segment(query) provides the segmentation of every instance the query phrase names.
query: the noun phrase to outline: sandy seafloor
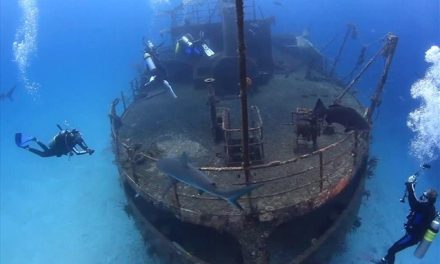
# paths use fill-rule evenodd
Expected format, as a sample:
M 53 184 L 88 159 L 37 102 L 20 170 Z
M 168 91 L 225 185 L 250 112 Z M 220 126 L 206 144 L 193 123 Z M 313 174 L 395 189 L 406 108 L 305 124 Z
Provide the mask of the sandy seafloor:
M 2 92 L 17 83 L 14 102 L 0 101 L 0 263 L 11 264 L 34 263 L 155 263 L 145 251 L 143 242 L 132 221 L 123 210 L 125 199 L 118 177 L 110 147 L 107 112 L 109 104 L 136 74 L 135 66 L 141 59 L 141 36 L 146 35 L 158 39 L 154 29 L 167 24 L 162 17 L 153 19 L 152 11 L 160 9 L 140 0 L 122 4 L 118 1 L 65 1 L 61 4 L 54 1 L 13 0 L 0 0 L 0 46 L 1 70 L 0 88 Z M 439 2 L 419 3 L 393 1 L 385 3 L 378 1 L 360 1 L 355 6 L 346 1 L 332 1 L 338 3 L 293 1 L 291 6 L 284 2 L 283 10 L 266 1 L 266 12 L 289 18 L 290 11 L 297 15 L 299 25 L 292 28 L 297 33 L 311 21 L 305 14 L 321 18 L 311 27 L 318 31 L 320 25 L 343 28 L 348 19 L 358 23 L 371 39 L 376 39 L 389 31 L 397 33 L 401 38 L 380 111 L 374 129 L 372 154 L 380 159 L 374 178 L 367 181 L 366 187 L 371 193 L 371 197 L 363 201 L 359 215 L 362 219 L 362 226 L 347 236 L 345 250 L 336 253 L 330 264 L 366 263 L 384 254 L 388 246 L 403 235 L 402 229 L 409 205 L 399 203 L 406 177 L 417 169 L 419 162 L 408 153 L 409 143 L 413 135 L 405 125 L 407 114 L 419 105 L 417 101 L 410 98 L 409 89 L 412 83 L 423 75 L 428 65 L 423 60 L 424 53 L 431 45 L 440 44 Z M 35 136 L 46 143 L 57 132 L 56 123 L 65 124 L 78 128 L 84 133 L 87 143 L 97 151 L 93 156 L 87 156 L 42 159 L 17 148 L 13 141 L 13 134 L 20 131 Z M 33 15 L 36 9 L 38 17 L 38 38 L 35 42 L 36 48 L 28 53 L 29 62 L 26 73 L 30 81 L 38 82 L 41 86 L 35 95 L 25 88 L 11 48 L 19 29 L 26 20 L 22 20 L 23 14 Z M 437 239 L 424 259 L 419 261 L 412 256 L 413 248 L 399 254 L 396 263 L 405 264 L 423 263 L 428 264 L 440 263 L 440 240 Z M 418 189 L 434 186 L 440 190 L 440 163 L 437 159 L 430 171 L 419 179 Z M 280 18 L 274 31 L 283 31 L 289 24 Z M 328 17 L 319 16 L 322 12 L 314 9 L 325 10 Z M 387 18 L 376 16 L 384 13 L 390 14 Z M 374 88 L 375 79 L 369 84 Z M 18 2 L 26 8 L 20 9 Z

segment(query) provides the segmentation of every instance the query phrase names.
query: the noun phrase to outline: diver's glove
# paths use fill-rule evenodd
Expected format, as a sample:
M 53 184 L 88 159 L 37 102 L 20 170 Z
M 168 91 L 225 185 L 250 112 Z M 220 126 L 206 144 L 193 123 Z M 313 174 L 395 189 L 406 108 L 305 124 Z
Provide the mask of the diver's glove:
M 94 151 L 93 149 L 87 149 L 88 154 L 91 155 L 95 152 Z

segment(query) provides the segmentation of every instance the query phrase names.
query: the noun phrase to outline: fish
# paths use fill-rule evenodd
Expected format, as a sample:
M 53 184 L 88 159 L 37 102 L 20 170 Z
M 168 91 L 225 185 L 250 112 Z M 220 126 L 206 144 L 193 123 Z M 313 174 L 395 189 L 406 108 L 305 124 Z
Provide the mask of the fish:
M 295 44 L 288 44 L 284 45 L 284 47 L 289 49 L 290 48 L 309 49 L 312 49 L 319 53 L 319 52 L 311 42 L 306 37 L 302 36 L 296 36 L 295 39 Z
M 163 193 L 164 196 L 174 184 L 181 182 L 193 187 L 202 193 L 205 192 L 225 200 L 239 210 L 243 211 L 242 206 L 238 203 L 238 199 L 242 196 L 249 193 L 255 189 L 260 187 L 264 184 L 255 184 L 238 189 L 224 191 L 217 189 L 217 185 L 204 173 L 189 163 L 187 154 L 183 152 L 180 158 L 165 158 L 157 160 L 157 166 L 160 171 L 170 177 L 170 179 Z
M 345 132 L 353 130 L 369 130 L 370 126 L 369 124 L 362 115 L 358 113 L 355 109 L 337 104 L 330 105 L 327 109 L 320 98 L 318 99 L 313 110 L 313 115 L 319 118 L 325 118 L 326 122 L 330 124 L 335 123 L 342 124 L 345 128 Z
M 307 49 L 310 48 L 315 49 L 314 45 L 310 42 L 311 41 L 304 36 L 302 34 L 301 36 L 297 36 L 296 39 L 297 45 L 298 47 Z
M 11 101 L 13 101 L 12 95 L 15 90 L 16 86 L 13 86 L 10 90 L 5 93 L 1 93 L 0 96 L 0 101 L 2 101 L 8 99 Z

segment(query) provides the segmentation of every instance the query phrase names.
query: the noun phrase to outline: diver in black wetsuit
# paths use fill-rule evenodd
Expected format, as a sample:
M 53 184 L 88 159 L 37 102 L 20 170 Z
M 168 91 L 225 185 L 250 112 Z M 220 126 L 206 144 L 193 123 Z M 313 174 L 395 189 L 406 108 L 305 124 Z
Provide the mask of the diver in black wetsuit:
M 433 189 L 429 189 L 425 191 L 419 201 L 416 197 L 415 192 L 416 175 L 411 175 L 405 184 L 408 194 L 408 199 L 411 211 L 407 217 L 407 223 L 405 224 L 406 234 L 391 246 L 388 250 L 387 255 L 378 262 L 384 264 L 393 264 L 395 260 L 395 254 L 400 251 L 409 247 L 415 245 L 421 241 L 426 231 L 436 216 L 436 210 L 434 205 L 437 197 L 437 192 Z
M 167 80 L 167 74 L 166 70 L 163 66 L 158 59 L 157 48 L 153 45 L 151 41 L 146 41 L 146 48 L 144 54 L 144 59 L 146 63 L 146 67 L 148 70 L 151 76 L 148 82 L 144 84 L 144 87 L 149 88 L 155 86 L 164 86 L 176 100 L 177 96 L 172 88 L 170 84 Z
M 21 133 L 16 133 L 16 142 L 18 146 L 28 150 L 33 153 L 41 157 L 54 157 L 52 156 L 60 157 L 63 155 L 68 155 L 70 156 L 74 154 L 79 155 L 87 154 L 92 155 L 94 152 L 94 150 L 89 148 L 83 139 L 79 131 L 75 129 L 71 131 L 67 130 L 61 130 L 51 141 L 48 146 L 39 141 L 34 137 L 23 142 Z M 42 151 L 31 147 L 25 143 L 34 141 L 41 147 Z M 77 150 L 77 144 L 82 150 Z

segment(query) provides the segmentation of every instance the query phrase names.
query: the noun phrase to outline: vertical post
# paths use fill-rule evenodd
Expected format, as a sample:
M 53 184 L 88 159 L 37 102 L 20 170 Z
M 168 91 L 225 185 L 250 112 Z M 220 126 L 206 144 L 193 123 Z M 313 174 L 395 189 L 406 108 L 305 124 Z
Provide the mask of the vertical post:
M 375 109 L 380 103 L 381 97 L 388 74 L 393 58 L 398 41 L 398 37 L 396 35 L 389 33 L 387 37 L 387 41 L 386 45 L 384 49 L 383 55 L 386 56 L 386 61 L 383 73 L 378 83 L 376 88 L 375 93 L 372 98 L 370 106 L 367 110 L 366 115 L 366 119 L 370 122 Z
M 111 106 L 109 112 L 110 125 L 112 137 L 114 141 L 116 138 L 115 120 L 116 110 L 116 105 L 118 101 L 118 99 L 116 99 L 112 101 Z
M 119 156 L 119 145 L 118 138 L 116 136 L 114 129 L 114 124 L 112 115 L 110 114 L 109 113 L 109 118 L 111 130 L 112 141 L 114 148 L 114 149 L 116 156 L 117 161 L 120 161 L 118 160 Z M 109 112 L 111 113 L 111 111 Z
M 354 136 L 354 147 L 352 155 L 353 155 L 353 161 L 354 165 L 356 165 L 358 152 L 358 141 L 359 135 L 357 130 L 355 130 L 353 134 Z
M 126 106 L 126 102 L 125 97 L 123 91 L 121 91 L 121 97 L 123 105 L 124 112 L 125 112 L 127 107 Z
M 139 178 L 136 172 L 136 165 L 134 161 L 135 160 L 131 160 L 130 162 L 131 166 L 132 175 L 136 183 L 139 183 Z M 134 156 L 133 157 L 134 159 Z
M 113 118 L 110 114 L 109 117 L 111 131 L 111 135 L 114 143 L 116 140 L 115 132 L 114 129 L 114 125 Z
M 173 187 L 174 196 L 176 204 L 176 206 L 179 210 L 179 214 L 180 214 L 180 210 L 181 206 L 177 190 L 177 184 L 174 184 Z
M 243 4 L 243 0 L 236 0 L 237 31 L 238 35 L 238 50 L 239 54 L 240 78 L 240 93 L 241 105 L 242 127 L 242 159 L 243 169 L 245 174 L 246 184 L 250 184 L 249 157 L 249 147 L 248 114 L 247 87 L 246 76 L 247 76 L 246 67 L 246 56 L 245 51 L 246 49 L 244 39 L 244 19 Z
M 135 100 L 136 96 L 136 90 L 135 83 L 135 79 L 133 79 L 130 83 L 131 90 L 132 94 L 133 101 Z
M 323 190 L 324 173 L 323 170 L 323 152 L 321 151 L 319 151 L 319 166 L 320 182 L 320 192 L 324 191 Z
M 212 135 L 215 143 L 216 142 L 218 141 L 217 114 L 215 93 L 215 91 L 213 85 L 213 84 L 215 80 L 214 78 L 208 78 L 203 81 L 206 85 L 208 92 L 208 102 L 210 109 L 210 116 Z
M 126 145 L 125 148 L 130 166 L 131 175 L 135 183 L 138 184 L 138 176 L 136 172 L 136 164 L 134 160 L 135 155 L 135 151 L 133 147 L 130 145 Z

